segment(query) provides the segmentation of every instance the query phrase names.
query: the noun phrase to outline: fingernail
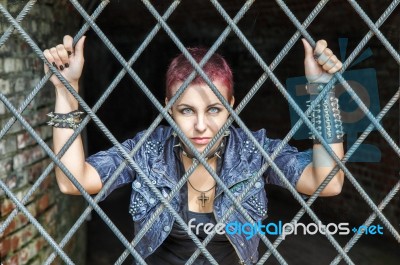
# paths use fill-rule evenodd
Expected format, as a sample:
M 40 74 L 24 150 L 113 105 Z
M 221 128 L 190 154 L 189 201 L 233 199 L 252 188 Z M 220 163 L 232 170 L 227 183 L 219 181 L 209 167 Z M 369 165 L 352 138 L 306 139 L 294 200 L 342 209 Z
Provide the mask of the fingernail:
M 55 62 L 53 62 L 52 65 L 56 68 L 58 68 Z
M 65 68 L 63 67 L 65 66 L 61 65 L 59 66 L 60 70 L 63 70 Z
M 69 57 L 71 54 L 73 53 L 71 51 L 67 51 Z
M 68 68 L 69 66 L 69 64 L 67 62 L 65 65 L 65 68 Z

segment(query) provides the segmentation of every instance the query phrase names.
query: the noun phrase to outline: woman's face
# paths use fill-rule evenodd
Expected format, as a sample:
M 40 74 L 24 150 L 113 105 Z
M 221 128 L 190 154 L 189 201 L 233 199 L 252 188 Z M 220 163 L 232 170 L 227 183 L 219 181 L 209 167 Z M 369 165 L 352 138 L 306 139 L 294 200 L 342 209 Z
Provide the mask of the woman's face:
M 170 113 L 174 120 L 185 135 L 200 153 L 205 149 L 208 144 L 227 120 L 229 113 L 217 97 L 208 86 L 207 84 L 194 84 L 189 86 L 175 103 L 170 111 Z M 214 80 L 214 84 L 221 94 L 227 99 L 227 88 L 220 82 Z M 173 92 L 175 93 L 182 83 L 178 83 L 173 88 Z M 212 151 L 219 146 L 220 139 L 213 148 Z M 230 101 L 230 105 L 233 106 L 234 102 L 233 96 Z M 166 98 L 166 104 L 169 102 Z

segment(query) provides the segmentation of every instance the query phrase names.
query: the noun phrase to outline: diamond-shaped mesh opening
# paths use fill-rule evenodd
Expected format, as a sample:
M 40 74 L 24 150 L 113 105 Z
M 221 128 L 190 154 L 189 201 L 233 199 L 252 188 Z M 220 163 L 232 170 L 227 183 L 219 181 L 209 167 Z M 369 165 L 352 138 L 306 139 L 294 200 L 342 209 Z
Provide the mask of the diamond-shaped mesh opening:
M 179 9 L 179 1 L 154 5 L 146 0 L 140 7 L 152 21 L 145 38 L 129 54 L 121 54 L 115 45 L 95 22 L 109 3 L 105 1 L 98 3 L 85 3 L 83 8 L 79 2 L 71 0 L 64 3 L 68 12 L 80 14 L 83 26 L 74 37 L 75 42 L 90 28 L 92 34 L 97 35 L 96 40 L 114 59 L 114 78 L 102 91 L 101 96 L 95 99 L 95 104 L 89 106 L 73 89 L 53 66 L 49 65 L 52 72 L 60 78 L 88 115 L 57 156 L 50 149 L 50 131 L 34 124 L 42 124 L 46 121 L 32 121 L 35 117 L 29 113 L 30 104 L 43 112 L 48 112 L 50 100 L 47 83 L 50 74 L 29 83 L 29 95 L 18 90 L 25 79 L 21 79 L 12 85 L 19 92 L 10 98 L 6 89 L 1 90 L 0 99 L 3 103 L 2 112 L 10 115 L 2 124 L 0 139 L 3 146 L 7 144 L 15 131 L 25 130 L 24 134 L 18 135 L 17 149 L 23 149 L 37 143 L 36 153 L 26 154 L 27 164 L 47 156 L 53 161 L 43 160 L 41 168 L 36 169 L 36 177 L 30 179 L 32 186 L 26 190 L 15 190 L 12 178 L 0 179 L 0 186 L 15 209 L 2 220 L 0 235 L 22 212 L 41 235 L 42 245 L 46 241 L 54 251 L 43 263 L 50 264 L 57 255 L 66 264 L 75 264 L 65 252 L 64 247 L 94 209 L 121 242 L 126 249 L 115 263 L 121 265 L 129 254 L 140 264 L 146 263 L 134 247 L 162 213 L 171 214 L 179 224 L 188 231 L 188 226 L 169 202 L 177 193 L 200 162 L 215 179 L 219 187 L 233 202 L 220 221 L 225 223 L 234 211 L 239 212 L 248 223 L 256 224 L 241 203 L 243 198 L 256 185 L 260 176 L 268 169 L 273 170 L 301 208 L 290 222 L 295 223 L 305 216 L 315 223 L 322 221 L 316 211 L 310 207 L 335 173 L 341 169 L 368 209 L 364 225 L 369 226 L 377 218 L 388 235 L 400 243 L 400 236 L 395 226 L 382 211 L 391 203 L 399 188 L 398 174 L 390 177 L 391 187 L 383 192 L 384 196 L 373 196 L 368 193 L 368 183 L 359 180 L 356 174 L 357 165 L 347 164 L 357 155 L 356 150 L 369 142 L 385 144 L 387 153 L 398 163 L 400 150 L 393 136 L 393 128 L 399 124 L 391 125 L 384 121 L 399 99 L 398 91 L 377 110 L 373 111 L 351 81 L 343 72 L 334 75 L 344 91 L 366 120 L 362 131 L 348 139 L 349 143 L 345 157 L 340 161 L 326 142 L 321 142 L 338 165 L 328 176 L 316 193 L 305 200 L 291 185 L 274 161 L 286 143 L 291 142 L 303 123 L 311 131 L 316 131 L 307 117 L 313 107 L 303 109 L 289 92 L 278 67 L 281 61 L 289 58 L 294 46 L 302 36 L 313 45 L 312 23 L 324 23 L 323 19 L 315 20 L 320 11 L 322 16 L 330 8 L 337 8 L 326 0 L 304 8 L 298 1 L 263 3 L 258 8 L 280 7 L 279 12 L 273 14 L 283 20 L 290 20 L 294 34 L 286 37 L 287 43 L 282 43 L 280 52 L 267 56 L 260 56 L 260 43 L 252 44 L 251 39 L 255 26 L 248 23 L 245 15 L 252 9 L 253 1 L 229 3 L 211 0 L 205 13 L 218 13 L 218 27 L 213 29 L 218 37 L 209 42 L 210 55 L 231 41 L 244 47 L 246 59 L 254 60 L 260 70 L 259 80 L 248 80 L 252 86 L 247 87 L 238 106 L 232 109 L 201 69 L 203 62 L 196 64 L 186 50 L 187 43 L 180 42 L 186 32 L 180 32 L 179 23 L 183 23 L 190 17 L 176 16 L 177 12 L 186 12 Z M 149 78 L 140 75 L 140 68 L 135 68 L 135 63 L 157 35 L 162 35 L 170 47 L 183 53 L 196 69 L 171 100 L 169 106 L 178 98 L 196 74 L 201 75 L 232 115 L 203 154 L 198 153 L 164 108 L 163 98 L 147 85 Z M 59 159 L 91 119 L 103 135 L 125 160 L 110 177 L 99 194 L 92 198 L 76 180 Z M 168 123 L 196 156 L 195 163 L 168 194 L 162 194 L 148 176 L 132 157 L 145 144 L 148 137 L 162 121 Z M 133 168 L 160 203 L 157 209 L 131 243 L 97 204 L 113 185 L 120 173 L 127 167 Z M 66 235 L 54 235 L 44 227 L 44 222 L 38 222 L 28 203 L 37 189 L 43 186 L 55 165 L 61 168 L 80 191 L 89 205 Z M 233 122 L 245 132 L 254 148 L 264 159 L 265 163 L 249 180 L 242 195 L 237 198 L 203 158 L 213 144 Z M 123 147 L 108 124 L 103 122 L 97 112 L 104 102 L 107 111 L 107 99 L 122 92 L 116 88 L 123 79 L 134 84 L 132 93 L 144 93 L 146 99 L 159 114 L 151 119 L 151 125 L 129 154 Z M 257 142 L 240 115 L 243 110 L 251 113 L 250 103 L 257 93 L 263 93 L 272 86 L 292 109 L 297 116 L 282 142 L 271 155 L 267 153 L 263 145 Z M 41 51 L 45 46 L 37 41 L 42 31 L 36 31 L 35 23 L 29 23 L 29 15 L 35 15 L 38 9 L 33 8 L 37 1 L 15 4 L 7 1 L 0 4 L 0 11 L 2 15 L 2 33 L 0 45 L 3 52 L 13 48 L 13 38 L 21 38 L 26 41 L 21 54 L 28 47 L 37 54 L 31 58 L 36 71 L 41 63 L 37 58 L 44 60 Z M 374 36 L 379 42 L 379 47 L 387 50 L 395 64 L 400 65 L 400 55 L 380 29 L 384 21 L 394 12 L 399 0 L 385 5 L 386 10 L 367 15 L 355 0 L 340 4 L 347 12 L 359 15 L 366 33 L 344 59 L 344 70 L 348 69 Z M 260 253 L 258 264 L 266 262 L 272 254 L 280 264 L 286 264 L 285 256 L 280 253 L 284 236 L 275 237 L 273 241 L 262 233 L 258 233 L 265 251 Z M 355 263 L 347 253 L 363 234 L 358 232 L 345 244 L 327 232 L 325 236 L 337 255 L 331 262 L 336 265 L 342 259 L 349 264 Z M 187 263 L 191 265 L 201 253 L 212 263 L 217 263 L 205 248 L 214 235 L 215 231 L 202 242 L 192 234 L 188 234 L 199 248 Z M 0 160 L 5 172 L 10 165 L 10 156 Z M 26 62 L 17 58 L 12 64 L 18 71 Z M 334 84 L 332 80 L 316 101 L 320 101 Z M 5 82 L 15 82 L 12 75 L 5 75 Z M 206 30 L 199 19 L 197 25 L 200 32 Z M 269 22 L 256 12 L 262 22 Z M 44 192 L 42 201 L 46 201 L 46 192 Z M 40 97 L 42 103 L 34 103 Z M 205 16 L 200 11 L 198 16 Z

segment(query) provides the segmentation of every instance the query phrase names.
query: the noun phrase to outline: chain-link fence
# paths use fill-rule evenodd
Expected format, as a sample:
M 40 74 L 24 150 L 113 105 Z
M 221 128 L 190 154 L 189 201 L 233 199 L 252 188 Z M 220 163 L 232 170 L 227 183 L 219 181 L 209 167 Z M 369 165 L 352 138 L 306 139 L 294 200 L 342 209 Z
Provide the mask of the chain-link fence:
M 78 1 L 70 0 L 72 6 L 84 20 L 84 24 L 74 38 L 75 43 L 90 29 L 98 36 L 120 64 L 122 69 L 95 104 L 91 108 L 62 76 L 56 68 L 45 60 L 42 54 L 42 49 L 20 24 L 37 2 L 29 0 L 17 16 L 12 16 L 4 4 L 0 4 L 0 12 L 8 24 L 0 40 L 0 47 L 5 44 L 13 33 L 17 33 L 36 54 L 52 70 L 33 86 L 29 95 L 17 106 L 0 90 L 0 100 L 13 116 L 3 126 L 0 133 L 0 139 L 4 138 L 15 123 L 19 122 L 22 126 L 41 147 L 53 162 L 48 165 L 23 196 L 17 196 L 4 181 L 0 179 L 0 187 L 16 207 L 1 223 L 0 233 L 4 232 L 20 211 L 24 214 L 53 249 L 54 253 L 47 258 L 44 264 L 51 264 L 58 255 L 66 264 L 75 264 L 63 249 L 71 238 L 82 225 L 93 210 L 102 218 L 126 249 L 114 264 L 122 264 L 129 254 L 140 264 L 146 263 L 134 248 L 163 211 L 169 211 L 178 223 L 188 231 L 188 225 L 169 203 L 187 181 L 197 165 L 202 164 L 232 201 L 232 206 L 219 222 L 225 222 L 234 210 L 240 212 L 251 225 L 255 223 L 241 204 L 242 199 L 254 186 L 261 175 L 270 167 L 274 170 L 292 195 L 303 208 L 292 218 L 291 223 L 295 225 L 305 213 L 317 224 L 322 221 L 311 207 L 320 193 L 339 170 L 345 172 L 346 178 L 354 187 L 369 207 L 371 214 L 363 224 L 366 228 L 378 218 L 384 228 L 396 241 L 400 243 L 400 235 L 396 224 L 391 223 L 382 212 L 398 192 L 400 185 L 398 179 L 383 199 L 377 203 L 373 201 L 346 164 L 371 132 L 376 129 L 398 157 L 400 153 L 399 146 L 382 125 L 382 120 L 399 98 L 399 89 L 378 113 L 373 113 L 342 74 L 366 46 L 371 38 L 376 37 L 390 54 L 396 63 L 400 65 L 400 55 L 379 29 L 393 12 L 400 1 L 396 0 L 389 5 L 376 22 L 372 21 L 356 1 L 349 0 L 348 3 L 365 23 L 369 30 L 344 62 L 342 71 L 336 74 L 308 109 L 303 109 L 281 81 L 275 76 L 274 71 L 301 36 L 306 38 L 310 44 L 315 45 L 314 37 L 306 30 L 329 1 L 321 0 L 303 22 L 298 19 L 284 1 L 275 0 L 286 16 L 281 19 L 289 19 L 297 29 L 270 65 L 260 55 L 238 26 L 240 20 L 252 6 L 254 0 L 244 1 L 242 6 L 235 16 L 230 16 L 217 0 L 209 0 L 213 7 L 226 22 L 226 26 L 200 63 L 196 63 L 169 25 L 167 20 L 176 10 L 181 1 L 173 1 L 163 14 L 160 14 L 150 1 L 142 1 L 148 11 L 158 22 L 148 34 L 140 46 L 127 61 L 95 22 L 110 1 L 103 1 L 95 7 L 92 14 L 88 14 Z M 55 74 L 77 100 L 87 115 L 57 156 L 22 114 L 48 81 L 51 74 Z M 230 113 L 230 117 L 202 154 L 197 151 L 167 112 L 185 90 L 197 74 L 202 77 Z M 99 193 L 94 197 L 90 196 L 61 162 L 60 158 L 86 126 L 92 120 L 125 159 Z M 168 196 L 164 196 L 132 158 L 163 119 L 167 122 L 198 159 L 195 164 L 191 166 Z M 152 103 L 159 113 L 131 153 L 127 153 L 116 138 L 104 124 L 96 113 L 122 79 L 127 75 L 132 79 Z M 126 166 L 133 167 L 161 203 L 151 218 L 131 242 L 120 231 L 97 204 Z M 303 124 L 316 135 L 337 165 L 312 196 L 305 200 L 291 185 L 274 162 L 284 146 L 290 141 Z M 59 167 L 77 188 L 89 205 L 58 243 L 36 219 L 28 209 L 26 205 L 34 193 L 46 179 L 55 166 Z M 160 103 L 132 67 L 159 31 L 164 31 L 193 66 L 195 70 L 182 85 L 165 107 Z M 335 82 L 339 82 L 368 120 L 368 124 L 361 134 L 348 149 L 343 159 L 338 158 L 324 139 L 320 137 L 308 117 L 312 110 L 327 94 Z M 252 141 L 257 151 L 268 162 L 250 180 L 242 196 L 236 198 L 204 158 L 213 145 L 234 121 Z M 262 69 L 263 73 L 234 110 L 201 68 L 216 50 L 224 43 L 229 34 L 234 34 Z M 298 117 L 278 148 L 270 156 L 257 141 L 239 115 L 267 79 L 273 82 Z M 354 264 L 348 253 L 364 233 L 357 233 L 343 246 L 329 233 L 325 233 L 325 237 L 337 251 L 337 256 L 330 264 L 338 264 L 342 259 L 348 264 Z M 282 264 L 288 264 L 277 249 L 284 239 L 282 234 L 273 242 L 261 232 L 257 234 L 269 251 L 262 254 L 257 264 L 264 264 L 272 254 Z M 213 231 L 203 242 L 193 234 L 188 234 L 198 248 L 187 263 L 192 264 L 201 253 L 213 264 L 217 263 L 206 247 L 217 232 Z

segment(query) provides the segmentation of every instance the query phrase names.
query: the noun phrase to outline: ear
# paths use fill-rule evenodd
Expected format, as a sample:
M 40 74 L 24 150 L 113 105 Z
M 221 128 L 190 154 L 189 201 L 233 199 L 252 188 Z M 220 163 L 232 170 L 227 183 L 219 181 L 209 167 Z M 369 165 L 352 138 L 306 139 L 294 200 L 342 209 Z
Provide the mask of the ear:
M 165 97 L 165 106 L 168 105 L 169 100 L 167 99 L 169 98 Z M 169 108 L 168 112 L 171 116 L 172 114 L 172 110 L 170 109 Z
M 232 96 L 230 102 L 230 106 L 233 107 L 235 102 L 235 100 L 234 96 Z

